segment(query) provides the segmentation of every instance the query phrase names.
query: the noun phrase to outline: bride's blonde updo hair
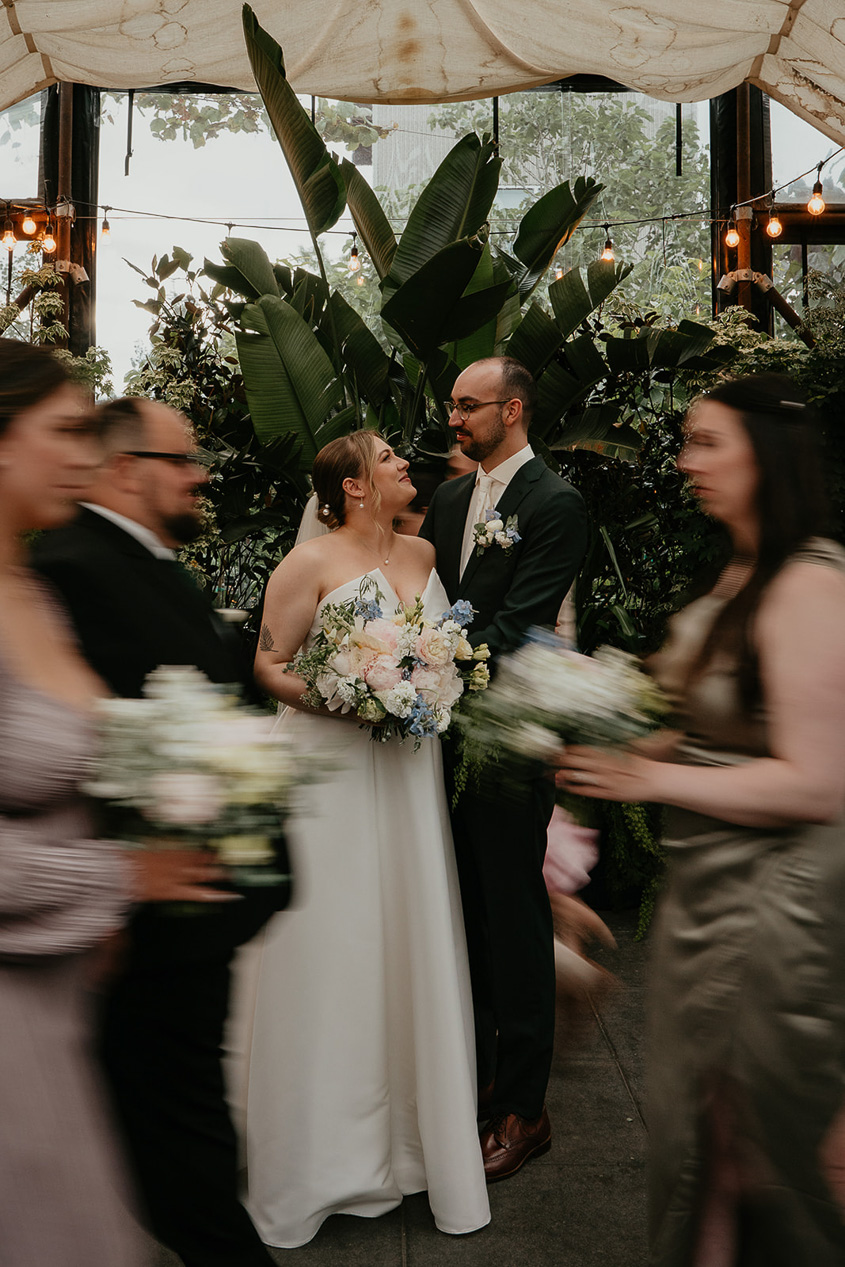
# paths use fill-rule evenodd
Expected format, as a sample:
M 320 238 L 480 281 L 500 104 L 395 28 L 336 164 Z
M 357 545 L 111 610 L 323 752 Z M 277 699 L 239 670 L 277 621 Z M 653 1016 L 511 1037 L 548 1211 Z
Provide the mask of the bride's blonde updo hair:
M 382 499 L 372 483 L 377 454 L 376 440 L 384 440 L 380 433 L 369 430 L 359 430 L 332 441 L 319 451 L 315 458 L 312 471 L 312 481 L 318 500 L 318 521 L 331 529 L 342 526 L 346 519 L 346 495 L 342 483 L 348 478 L 359 479 L 368 486 L 372 500 L 371 514 L 377 514 Z

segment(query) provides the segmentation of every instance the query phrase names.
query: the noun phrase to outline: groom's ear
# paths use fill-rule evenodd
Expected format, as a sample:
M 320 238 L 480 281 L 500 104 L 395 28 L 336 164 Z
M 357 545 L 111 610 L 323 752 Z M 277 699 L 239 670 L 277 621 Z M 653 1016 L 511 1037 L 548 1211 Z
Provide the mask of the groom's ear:
M 523 427 L 527 430 L 527 423 L 524 415 L 523 402 L 518 398 L 510 398 L 502 408 L 502 418 L 507 426 L 519 425 Z

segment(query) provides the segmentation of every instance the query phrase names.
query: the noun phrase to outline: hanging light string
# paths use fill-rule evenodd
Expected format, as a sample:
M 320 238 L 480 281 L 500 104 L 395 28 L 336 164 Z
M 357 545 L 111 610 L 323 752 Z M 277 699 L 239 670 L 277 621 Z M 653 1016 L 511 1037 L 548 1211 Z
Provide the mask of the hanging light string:
M 783 184 L 772 189 L 770 195 L 765 193 L 735 204 L 735 207 L 750 206 L 768 196 L 773 200 L 776 194 L 803 179 L 815 170 L 817 174 L 817 184 L 820 179 L 820 174 L 824 166 L 840 155 L 845 153 L 845 145 L 836 150 L 826 158 Z
M 753 205 L 768 199 L 769 219 L 765 229 L 771 238 L 779 237 L 783 227 L 774 209 L 775 196 L 815 172 L 817 177 L 808 209 L 816 216 L 826 210 L 822 193 L 821 174 L 824 167 L 845 152 L 843 145 L 827 157 L 800 174 L 766 192 L 733 205 L 728 216 L 712 214 L 709 209 L 700 208 L 660 215 L 625 219 L 581 222 L 586 229 L 601 229 L 606 236 L 602 257 L 610 259 L 614 251 L 611 229 L 661 224 L 664 232 L 667 224 L 675 221 L 700 219 L 710 224 L 735 226 L 736 209 Z M 157 220 L 211 226 L 228 230 L 230 236 L 234 228 L 256 231 L 310 233 L 304 216 L 267 216 L 258 223 L 251 219 L 204 217 L 119 207 L 110 204 L 84 203 L 91 211 L 76 216 L 77 221 L 99 220 L 102 212 L 102 237 L 108 237 L 111 230 L 109 215 L 115 213 L 123 220 Z M 47 206 L 41 208 L 28 204 L 5 203 L 7 218 L 12 211 L 25 212 L 26 217 L 21 227 L 26 236 L 22 242 L 37 243 L 49 254 L 56 249 L 52 226 L 55 209 Z M 32 211 L 41 211 L 47 215 L 47 226 L 43 238 L 33 237 Z M 336 228 L 327 230 L 328 235 L 348 237 L 352 234 L 351 260 L 359 260 L 355 230 Z M 492 229 L 491 236 L 504 237 L 509 235 L 510 227 Z M 395 218 L 392 223 L 401 229 L 406 222 Z

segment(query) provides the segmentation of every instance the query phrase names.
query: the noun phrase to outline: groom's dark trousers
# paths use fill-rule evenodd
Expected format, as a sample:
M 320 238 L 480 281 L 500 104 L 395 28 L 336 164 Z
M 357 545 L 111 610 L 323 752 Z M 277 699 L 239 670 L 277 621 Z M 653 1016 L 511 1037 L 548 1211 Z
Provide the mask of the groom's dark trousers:
M 482 782 L 481 791 L 464 790 L 453 813 L 453 827 L 472 976 L 479 1086 L 495 1081 L 490 1114 L 514 1113 L 533 1121 L 542 1111 L 553 1051 L 555 1004 L 553 937 L 550 908 L 542 874 L 548 824 L 554 804 L 554 785 L 546 778 L 534 780 L 520 797 L 485 790 L 497 784 L 494 772 Z M 532 626 L 552 626 L 584 556 L 587 540 L 586 510 L 580 494 L 536 456 L 517 471 L 496 506 L 503 520 L 515 515 L 521 540 L 508 551 L 493 543 L 480 556 L 474 552 L 461 576 L 460 559 L 465 525 L 475 480 L 474 473 L 439 486 L 419 534 L 434 544 L 438 570 L 451 602 L 466 598 L 478 612 L 468 632 L 474 646 L 486 641 L 494 658 L 519 646 Z
M 235 948 L 253 936 L 272 913 L 287 903 L 287 884 L 246 891 L 237 902 L 215 905 L 196 915 L 172 915 L 155 903 L 140 907 L 129 926 L 125 959 L 105 998 L 101 1051 L 149 1225 L 157 1238 L 175 1251 L 187 1267 L 273 1267 L 270 1258 L 238 1197 L 237 1145 L 224 1094 L 220 1046 L 228 1007 L 230 964 Z M 133 536 L 95 512 L 83 509 L 74 523 L 47 535 L 38 543 L 36 563 L 61 594 L 71 614 L 84 654 L 111 690 L 120 697 L 139 697 L 146 675 L 160 664 L 193 664 L 216 683 L 245 681 L 238 640 L 217 618 L 205 598 L 178 564 L 156 557 Z

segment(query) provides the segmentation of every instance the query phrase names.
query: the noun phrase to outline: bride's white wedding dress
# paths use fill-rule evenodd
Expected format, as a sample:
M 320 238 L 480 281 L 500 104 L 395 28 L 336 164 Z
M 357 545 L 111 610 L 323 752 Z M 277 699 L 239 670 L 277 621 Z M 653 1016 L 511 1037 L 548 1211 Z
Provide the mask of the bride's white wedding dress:
M 377 743 L 353 724 L 289 709 L 280 723 L 303 748 L 339 750 L 343 767 L 305 790 L 306 803 L 288 821 L 296 883 L 294 909 L 275 917 L 265 931 L 258 965 L 249 1060 L 246 1123 L 250 1211 L 265 1243 L 294 1248 L 309 1241 L 331 1213 L 377 1216 L 398 1205 L 403 1195 L 426 1189 L 437 1226 L 446 1233 L 467 1233 L 487 1224 L 490 1214 L 477 1133 L 472 1013 L 464 932 L 438 740 Z M 434 570 L 423 593 L 426 616 L 436 619 L 450 604 Z M 386 615 L 400 601 L 379 569 L 368 574 L 378 583 Z M 357 597 L 363 576 L 337 587 L 323 602 Z M 320 626 L 318 608 L 310 635 Z

